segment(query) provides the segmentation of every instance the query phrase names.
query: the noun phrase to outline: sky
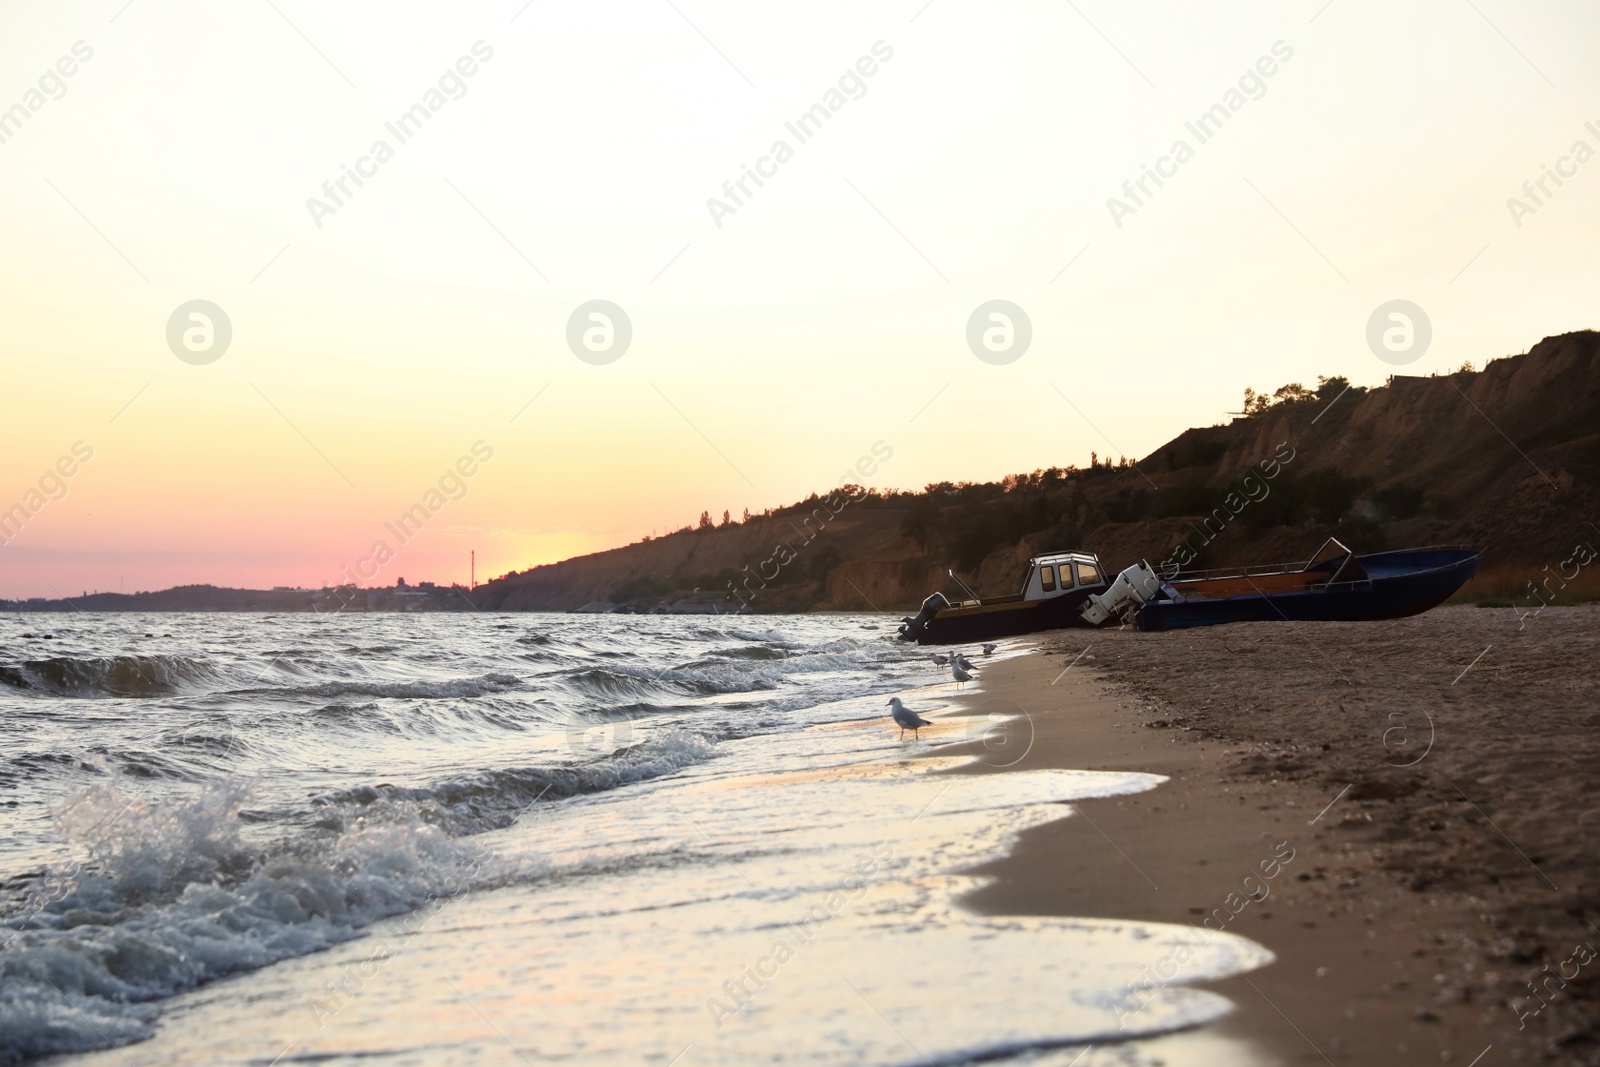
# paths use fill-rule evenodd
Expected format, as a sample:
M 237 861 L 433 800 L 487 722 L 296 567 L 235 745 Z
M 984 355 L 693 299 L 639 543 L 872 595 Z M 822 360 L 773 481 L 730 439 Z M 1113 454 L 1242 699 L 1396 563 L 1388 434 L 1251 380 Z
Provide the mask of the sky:
M 315 5 L 305 0 L 59 2 L 0 6 L 0 598 L 207 583 L 253 587 L 467 580 L 474 550 L 480 579 L 669 531 L 710 513 L 758 511 L 831 488 L 873 446 L 893 451 L 865 483 L 904 488 L 1147 453 L 1187 427 L 1225 421 L 1244 391 L 1340 374 L 1363 386 L 1522 352 L 1546 335 L 1599 326 L 1600 136 L 1600 9 L 1585 0 L 1248 3 L 974 2 L 817 3 L 783 8 L 702 0 Z M 396 557 L 361 566 L 381 539 Z

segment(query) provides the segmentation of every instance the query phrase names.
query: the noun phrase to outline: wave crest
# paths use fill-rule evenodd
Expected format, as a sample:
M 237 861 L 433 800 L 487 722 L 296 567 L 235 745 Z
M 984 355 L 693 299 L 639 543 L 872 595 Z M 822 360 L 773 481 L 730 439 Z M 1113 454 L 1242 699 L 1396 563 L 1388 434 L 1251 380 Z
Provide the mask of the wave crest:
M 685 730 L 656 733 L 647 740 L 586 763 L 568 767 L 516 767 L 486 770 L 467 776 L 415 787 L 384 784 L 345 790 L 317 799 L 323 810 L 322 825 L 338 829 L 354 818 L 382 816 L 395 810 L 443 828 L 457 836 L 506 827 L 536 802 L 604 791 L 662 776 L 711 758 L 715 744 L 706 737 Z
M 16 666 L 0 666 L 0 683 L 19 689 L 55 696 L 87 697 L 134 697 L 166 695 L 204 682 L 216 676 L 214 670 L 203 661 L 176 655 L 131 655 L 101 658 L 59 657 L 26 661 Z
M 238 843 L 238 808 L 248 789 L 227 782 L 186 801 L 155 806 L 125 799 L 110 786 L 83 791 L 59 817 L 61 828 L 90 849 L 91 864 L 67 878 L 68 891 L 44 906 L 6 921 L 16 931 L 0 952 L 0 1065 L 52 1053 L 84 1051 L 149 1038 L 160 1009 L 149 1003 L 228 975 L 321 950 L 356 936 L 364 926 L 467 890 L 493 856 L 424 823 L 357 823 L 319 850 L 285 848 L 253 854 Z
M 491 672 L 480 676 L 434 681 L 424 680 L 382 681 L 339 680 L 298 687 L 241 690 L 229 695 L 274 694 L 336 699 L 351 696 L 375 698 L 427 699 L 470 698 L 522 688 L 522 680 L 514 675 L 501 672 Z

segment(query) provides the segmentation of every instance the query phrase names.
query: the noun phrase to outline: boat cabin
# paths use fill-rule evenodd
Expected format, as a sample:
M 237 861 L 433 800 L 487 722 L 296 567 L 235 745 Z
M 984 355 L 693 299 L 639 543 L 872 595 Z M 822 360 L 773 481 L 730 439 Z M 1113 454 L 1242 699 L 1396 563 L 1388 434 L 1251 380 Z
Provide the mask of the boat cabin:
M 1098 559 L 1094 554 L 1080 552 L 1063 552 L 1036 557 L 1029 560 L 1024 574 L 1020 599 L 1030 601 L 1050 598 L 1084 586 L 1102 586 L 1105 582 Z

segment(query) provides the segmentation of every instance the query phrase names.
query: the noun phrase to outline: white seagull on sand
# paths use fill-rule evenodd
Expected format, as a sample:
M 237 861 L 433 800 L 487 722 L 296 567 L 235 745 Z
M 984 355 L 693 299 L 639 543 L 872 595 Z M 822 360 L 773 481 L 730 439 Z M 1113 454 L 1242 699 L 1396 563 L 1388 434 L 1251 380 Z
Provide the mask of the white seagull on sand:
M 970 660 L 965 657 L 964 654 L 957 652 L 953 658 L 953 662 L 965 671 L 975 671 L 976 669 Z
M 943 667 L 949 663 L 949 657 L 942 654 L 931 654 L 931 657 L 936 664 Z
M 957 662 L 951 662 L 951 667 L 952 675 L 959 688 L 960 684 L 971 680 L 972 676 Z
M 984 656 L 991 655 L 997 646 L 996 643 L 985 643 L 981 645 Z
M 900 736 L 902 740 L 904 729 L 911 728 L 914 732 L 914 738 L 919 739 L 918 731 L 923 727 L 933 725 L 930 721 L 924 719 L 905 707 L 899 697 L 893 697 L 888 703 L 891 708 L 891 714 L 893 719 L 901 729 Z

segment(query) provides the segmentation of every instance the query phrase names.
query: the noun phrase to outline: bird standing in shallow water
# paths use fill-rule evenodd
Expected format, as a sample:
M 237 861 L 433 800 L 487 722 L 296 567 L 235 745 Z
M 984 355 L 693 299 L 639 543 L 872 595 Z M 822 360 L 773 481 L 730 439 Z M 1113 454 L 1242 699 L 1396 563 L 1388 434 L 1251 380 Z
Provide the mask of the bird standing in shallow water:
M 976 669 L 972 663 L 963 654 L 958 652 L 953 656 L 953 662 L 964 671 L 975 671 Z
M 981 645 L 984 656 L 988 656 L 991 655 L 997 646 L 995 643 L 985 643 Z
M 931 657 L 936 664 L 943 667 L 949 663 L 949 657 L 942 654 L 931 654 Z
M 914 739 L 919 739 L 919 731 L 921 727 L 933 725 L 930 721 L 924 719 L 905 707 L 899 697 L 893 697 L 888 703 L 891 708 L 891 716 L 901 729 L 900 736 L 903 741 L 903 730 L 909 728 L 914 730 Z

